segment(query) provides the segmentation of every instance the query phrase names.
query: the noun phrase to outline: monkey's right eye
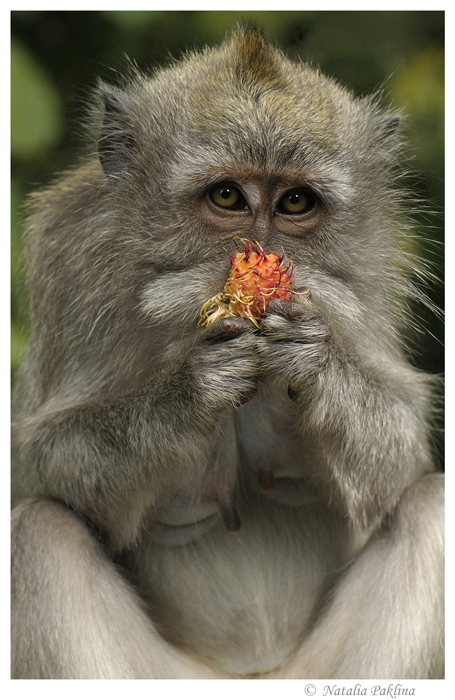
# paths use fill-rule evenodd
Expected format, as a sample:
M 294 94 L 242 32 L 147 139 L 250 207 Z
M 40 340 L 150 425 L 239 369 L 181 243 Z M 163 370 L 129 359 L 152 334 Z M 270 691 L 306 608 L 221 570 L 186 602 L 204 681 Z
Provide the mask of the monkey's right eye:
M 248 209 L 247 203 L 241 191 L 235 186 L 228 183 L 224 183 L 211 189 L 209 196 L 212 202 L 218 207 L 228 210 L 235 211 L 239 211 Z

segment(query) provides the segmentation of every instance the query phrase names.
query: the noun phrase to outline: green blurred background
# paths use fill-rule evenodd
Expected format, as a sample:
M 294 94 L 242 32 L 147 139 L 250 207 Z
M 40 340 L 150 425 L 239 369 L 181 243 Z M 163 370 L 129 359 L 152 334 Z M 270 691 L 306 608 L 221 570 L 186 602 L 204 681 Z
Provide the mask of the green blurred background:
M 417 216 L 418 245 L 434 273 L 442 277 L 444 38 L 444 13 L 437 11 L 306 12 L 144 11 L 13 11 L 12 19 L 12 374 L 17 371 L 27 338 L 26 298 L 20 261 L 23 199 L 28 192 L 74 162 L 83 142 L 80 123 L 85 97 L 99 77 L 113 81 L 132 59 L 142 70 L 159 65 L 188 48 L 193 49 L 218 42 L 241 19 L 252 19 L 291 57 L 311 62 L 361 95 L 383 88 L 385 102 L 404 109 L 407 116 L 407 132 L 413 175 L 411 185 L 417 196 L 430 202 L 430 212 Z M 443 370 L 442 320 L 424 309 L 418 309 L 429 333 L 413 339 L 417 365 L 434 372 Z M 430 289 L 431 298 L 441 309 L 443 304 L 442 285 L 435 282 Z

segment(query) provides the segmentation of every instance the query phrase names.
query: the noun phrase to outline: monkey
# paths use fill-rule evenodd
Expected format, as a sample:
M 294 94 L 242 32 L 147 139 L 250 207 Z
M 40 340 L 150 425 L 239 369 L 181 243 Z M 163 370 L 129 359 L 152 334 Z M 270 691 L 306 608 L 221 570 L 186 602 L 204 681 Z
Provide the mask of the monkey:
M 241 26 L 217 46 L 190 53 L 149 75 L 135 69 L 115 86 L 99 81 L 91 103 L 89 149 L 77 165 L 30 197 L 25 252 L 30 309 L 30 341 L 13 396 L 12 637 L 13 678 L 188 679 L 342 679 L 443 678 L 444 610 L 443 477 L 436 468 L 432 439 L 438 380 L 413 366 L 405 338 L 409 298 L 418 295 L 405 245 L 411 227 L 401 185 L 402 115 L 373 97 L 359 97 L 312 66 L 291 61 L 255 27 Z M 239 237 L 290 258 L 294 271 L 292 299 L 271 299 L 257 325 L 238 315 L 203 326 L 199 322 L 200 308 L 223 289 Z

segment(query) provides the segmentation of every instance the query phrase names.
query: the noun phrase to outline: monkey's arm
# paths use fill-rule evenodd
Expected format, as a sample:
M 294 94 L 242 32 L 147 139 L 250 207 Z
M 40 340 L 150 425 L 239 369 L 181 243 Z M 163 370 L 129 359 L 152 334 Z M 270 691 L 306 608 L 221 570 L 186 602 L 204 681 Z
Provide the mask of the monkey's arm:
M 106 534 L 114 547 L 125 545 L 133 540 L 146 509 L 153 505 L 181 468 L 196 469 L 198 461 L 203 464 L 209 436 L 221 412 L 246 400 L 255 392 L 257 355 L 254 349 L 256 337 L 249 322 L 245 318 L 218 322 L 210 332 L 202 333 L 174 365 L 158 374 L 139 389 L 101 402 L 95 400 L 50 410 L 43 408 L 16 426 L 18 443 L 21 447 L 22 468 L 37 474 L 39 484 L 38 493 L 60 499 L 88 518 Z
M 428 379 L 406 363 L 386 356 L 380 361 L 379 341 L 369 360 L 363 347 L 357 354 L 343 345 L 343 339 L 329 327 L 328 322 L 310 299 L 299 302 L 271 302 L 270 312 L 264 320 L 259 351 L 266 368 L 287 381 L 290 395 L 299 407 L 299 428 L 306 442 L 316 447 L 318 455 L 318 478 L 334 487 L 343 500 L 352 519 L 357 522 L 368 524 L 381 517 L 395 506 L 402 491 L 420 476 L 434 470 L 428 433 L 431 390 Z

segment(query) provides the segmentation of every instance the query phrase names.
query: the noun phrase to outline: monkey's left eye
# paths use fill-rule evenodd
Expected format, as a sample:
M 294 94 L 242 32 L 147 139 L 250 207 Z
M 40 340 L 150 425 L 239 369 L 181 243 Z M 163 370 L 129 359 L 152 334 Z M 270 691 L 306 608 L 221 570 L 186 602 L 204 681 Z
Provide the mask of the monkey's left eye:
M 210 191 L 209 196 L 212 202 L 217 206 L 221 208 L 233 211 L 236 211 L 248 209 L 247 203 L 241 191 L 235 186 L 228 183 L 224 183 L 215 187 Z
M 279 202 L 276 210 L 278 213 L 290 215 L 299 215 L 306 214 L 313 210 L 316 204 L 316 198 L 307 190 L 301 188 L 299 189 L 295 189 L 288 192 L 283 196 Z

